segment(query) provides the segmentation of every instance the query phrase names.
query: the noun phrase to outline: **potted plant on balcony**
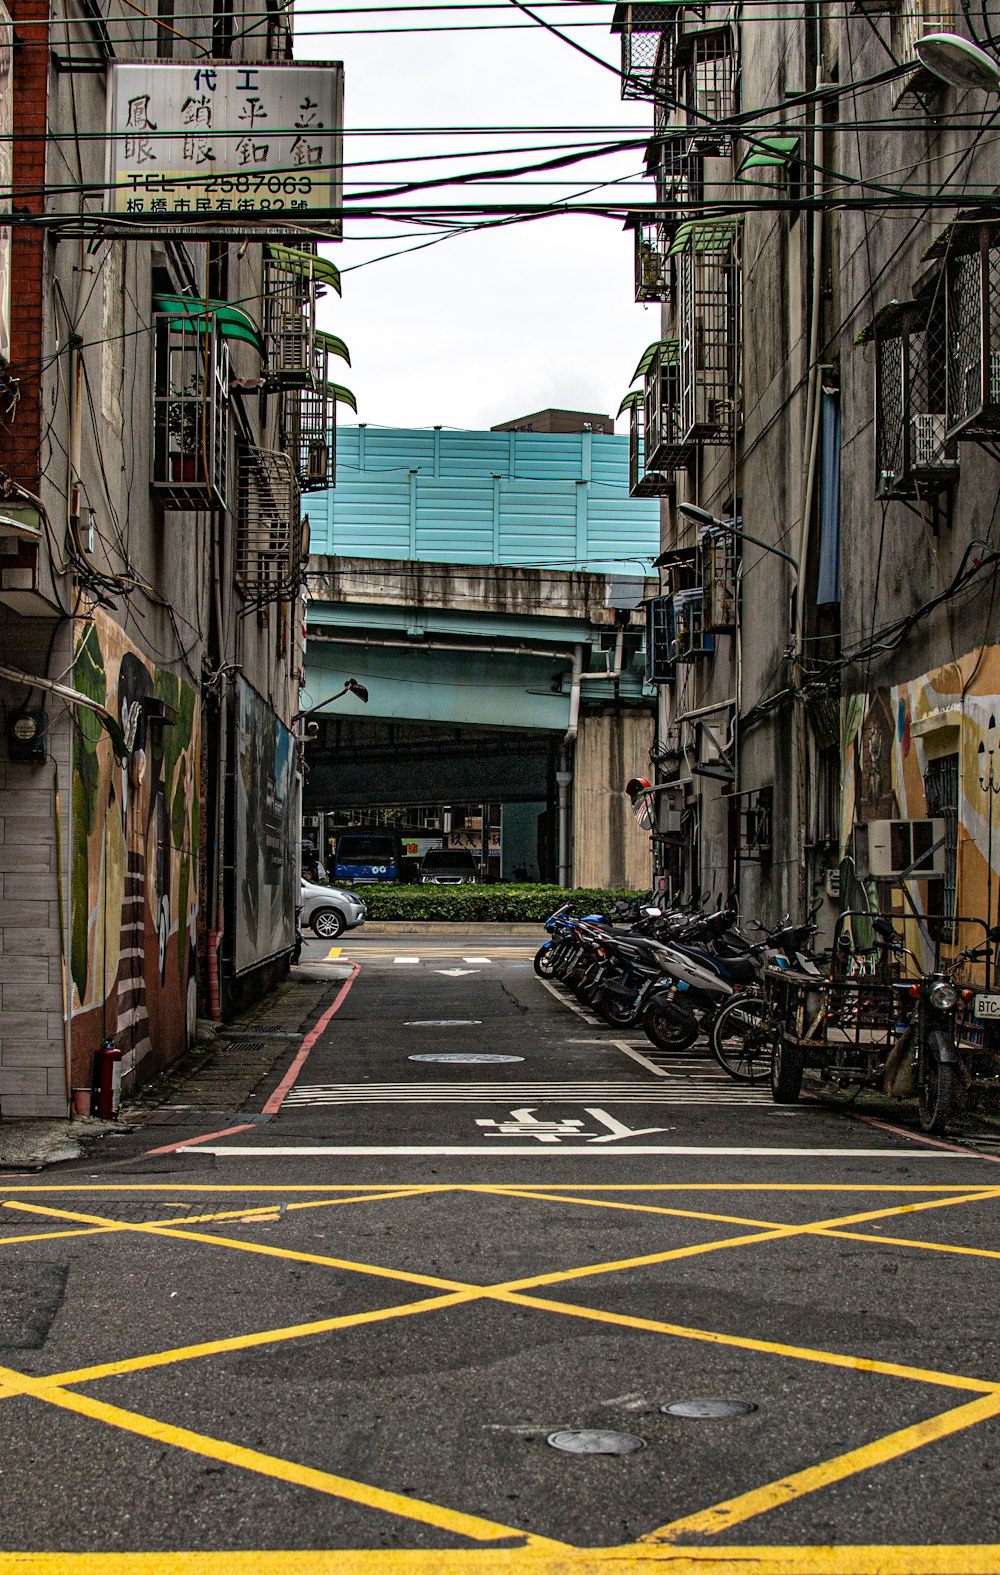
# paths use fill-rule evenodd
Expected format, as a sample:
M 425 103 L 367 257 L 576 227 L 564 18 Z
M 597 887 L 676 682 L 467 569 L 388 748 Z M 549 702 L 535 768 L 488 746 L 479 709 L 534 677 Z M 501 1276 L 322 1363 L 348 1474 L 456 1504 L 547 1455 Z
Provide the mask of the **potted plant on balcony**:
M 176 397 L 168 404 L 167 421 L 168 449 L 171 481 L 179 483 L 195 483 L 203 478 L 204 470 L 201 439 L 204 410 L 197 373 L 192 372 L 185 385 L 171 390 Z

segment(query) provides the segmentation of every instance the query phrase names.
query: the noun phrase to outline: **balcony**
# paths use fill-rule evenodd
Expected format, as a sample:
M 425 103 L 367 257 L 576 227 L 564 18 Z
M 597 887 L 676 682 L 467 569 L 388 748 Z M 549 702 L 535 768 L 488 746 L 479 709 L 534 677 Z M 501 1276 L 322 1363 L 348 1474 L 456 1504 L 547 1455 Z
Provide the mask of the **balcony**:
M 704 620 L 704 590 L 699 586 L 688 590 L 678 591 L 673 597 L 674 655 L 677 663 L 691 663 L 710 653 L 714 648 L 714 637 L 706 630 Z
M 649 358 L 644 374 L 643 412 L 646 448 L 646 468 L 661 472 L 668 472 L 683 468 L 691 461 L 693 446 L 682 439 L 681 424 L 679 373 L 679 345 L 677 339 L 669 339 L 651 347 L 640 366 Z
M 329 361 L 332 355 L 340 355 L 351 364 L 346 345 L 336 336 L 317 331 L 315 340 L 313 380 L 310 387 L 286 389 L 282 394 L 281 417 L 282 448 L 291 460 L 301 492 L 321 490 L 336 484 L 336 408 L 338 401 L 347 403 L 356 411 L 354 396 L 342 386 L 331 381 Z
M 704 155 L 723 156 L 732 152 L 732 131 L 720 128 L 718 123 L 731 121 L 736 111 L 735 68 L 730 29 L 724 28 L 684 33 L 679 36 L 675 50 L 675 96 L 686 109 L 686 128 L 690 135 L 692 150 Z
M 652 685 L 675 684 L 677 675 L 676 666 L 673 598 L 661 595 L 646 602 L 646 657 L 645 678 L 647 683 Z
M 927 300 L 899 306 L 895 302 L 879 314 L 867 336 L 875 343 L 875 412 L 876 494 L 882 498 L 916 497 L 921 490 L 951 486 L 958 479 L 958 442 L 948 437 L 947 392 L 947 341 L 944 290 L 938 289 Z
M 738 401 L 741 285 L 738 252 L 739 227 L 736 220 L 693 222 L 680 226 L 670 249 L 677 261 L 679 350 L 677 439 L 682 444 L 732 444 L 735 434 Z
M 703 628 L 711 633 L 732 631 L 737 627 L 738 598 L 737 561 L 737 537 L 735 531 L 708 528 L 700 532 L 698 546 L 703 595 Z
M 301 578 L 302 533 L 299 506 L 299 489 L 290 455 L 248 446 L 241 448 L 238 455 L 235 581 L 250 605 L 294 598 L 298 594 Z
M 670 54 L 670 38 L 677 26 L 677 15 L 680 8 L 677 4 L 639 4 L 626 3 L 616 5 L 611 28 L 612 33 L 621 36 L 621 95 L 623 99 L 639 99 L 655 97 L 657 80 L 664 72 L 664 54 Z
M 281 388 L 307 388 L 313 385 L 315 370 L 316 334 L 316 305 L 328 286 L 340 291 L 339 269 L 308 251 L 269 244 L 265 260 L 264 289 L 266 310 L 265 319 L 269 385 Z
M 626 396 L 618 412 L 619 417 L 628 409 L 629 415 L 629 496 L 634 497 L 663 497 L 673 495 L 676 489 L 676 478 L 672 472 L 659 472 L 645 469 L 644 460 L 644 394 L 642 390 L 636 390 Z
M 228 349 L 223 340 L 218 314 L 193 301 L 180 303 L 192 310 L 155 312 L 153 319 L 153 442 L 151 486 L 165 509 L 173 510 L 212 510 L 226 507 L 230 438 Z
M 661 302 L 668 305 L 673 299 L 673 266 L 669 258 L 670 232 L 659 219 L 649 220 L 636 216 L 634 220 L 635 298 L 637 303 Z

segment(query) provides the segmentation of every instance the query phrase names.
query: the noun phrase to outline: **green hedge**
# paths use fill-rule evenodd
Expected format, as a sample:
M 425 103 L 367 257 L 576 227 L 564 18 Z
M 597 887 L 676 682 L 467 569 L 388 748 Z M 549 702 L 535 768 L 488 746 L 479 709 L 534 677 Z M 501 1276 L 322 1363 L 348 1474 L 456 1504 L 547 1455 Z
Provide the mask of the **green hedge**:
M 399 885 L 391 884 L 364 886 L 358 889 L 368 908 L 367 917 L 372 920 L 482 922 L 541 922 L 563 903 L 570 902 L 578 914 L 604 912 L 615 902 L 646 895 L 627 890 L 562 889 L 554 885 L 499 883 L 467 886 Z

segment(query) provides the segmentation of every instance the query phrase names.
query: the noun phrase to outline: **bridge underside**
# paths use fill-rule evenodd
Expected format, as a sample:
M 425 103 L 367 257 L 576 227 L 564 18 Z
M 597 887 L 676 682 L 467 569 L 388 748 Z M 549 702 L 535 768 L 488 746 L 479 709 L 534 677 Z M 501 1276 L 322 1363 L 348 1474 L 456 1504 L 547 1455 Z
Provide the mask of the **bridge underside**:
M 556 761 L 562 734 L 529 730 L 437 726 L 424 722 L 393 722 L 355 719 L 322 722 L 319 736 L 309 751 L 309 766 L 302 796 L 305 810 L 381 808 L 460 802 L 551 802 L 554 794 Z

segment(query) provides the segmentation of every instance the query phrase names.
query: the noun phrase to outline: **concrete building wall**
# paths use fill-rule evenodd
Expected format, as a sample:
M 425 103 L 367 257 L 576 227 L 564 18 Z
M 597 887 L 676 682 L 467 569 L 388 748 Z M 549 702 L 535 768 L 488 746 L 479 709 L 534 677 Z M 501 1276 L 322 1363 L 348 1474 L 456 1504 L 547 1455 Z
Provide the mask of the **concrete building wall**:
M 649 887 L 650 866 L 649 833 L 638 828 L 624 790 L 631 777 L 645 775 L 653 736 L 653 717 L 648 713 L 605 713 L 581 717 L 576 745 L 573 790 L 573 884 L 582 887 L 631 887 L 640 891 Z

